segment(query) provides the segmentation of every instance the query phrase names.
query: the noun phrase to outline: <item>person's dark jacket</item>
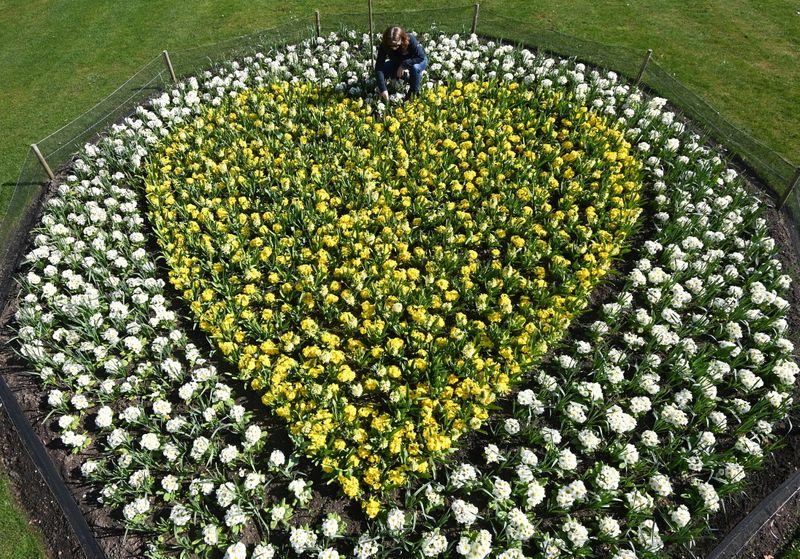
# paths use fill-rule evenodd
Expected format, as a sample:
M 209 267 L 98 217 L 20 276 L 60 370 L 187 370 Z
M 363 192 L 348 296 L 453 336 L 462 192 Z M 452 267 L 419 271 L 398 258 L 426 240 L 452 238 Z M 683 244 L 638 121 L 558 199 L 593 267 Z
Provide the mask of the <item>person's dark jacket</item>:
M 393 61 L 399 63 L 400 67 L 407 69 L 427 58 L 424 50 L 414 35 L 408 34 L 409 42 L 408 47 L 405 51 L 388 49 L 381 43 L 378 49 L 376 63 L 376 68 L 388 58 Z

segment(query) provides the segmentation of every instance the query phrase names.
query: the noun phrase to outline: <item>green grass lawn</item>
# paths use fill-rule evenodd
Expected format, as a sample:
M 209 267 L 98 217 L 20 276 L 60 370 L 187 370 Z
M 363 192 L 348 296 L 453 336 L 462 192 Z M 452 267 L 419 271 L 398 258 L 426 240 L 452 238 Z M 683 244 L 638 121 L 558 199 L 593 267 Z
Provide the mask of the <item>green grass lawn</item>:
M 0 92 L 0 225 L 29 146 L 68 123 L 115 90 L 128 77 L 163 50 L 178 50 L 212 43 L 279 25 L 293 18 L 302 18 L 303 24 L 312 25 L 314 9 L 321 12 L 323 31 L 331 29 L 338 13 L 363 11 L 363 30 L 367 25 L 367 1 L 354 4 L 346 0 L 301 1 L 231 0 L 225 3 L 200 0 L 191 3 L 161 0 L 130 2 L 7 0 L 0 14 L 0 66 L 3 84 Z M 523 22 L 610 45 L 629 47 L 642 53 L 652 47 L 655 60 L 737 126 L 793 162 L 800 163 L 800 121 L 795 114 L 800 102 L 800 4 L 782 1 L 709 0 L 701 3 L 678 0 L 666 0 L 656 3 L 632 0 L 627 1 L 483 0 L 482 13 L 494 12 Z M 468 17 L 469 3 L 446 1 L 416 3 L 417 8 L 460 6 Z M 374 11 L 385 14 L 397 8 L 397 2 L 375 0 Z M 0 511 L 0 524 L 4 527 L 11 521 L 5 500 Z M 13 556 L 0 547 L 0 559 Z M 0 534 L 0 542 L 10 541 L 8 535 Z
M 321 0 L 315 3 L 293 0 L 278 2 L 235 0 L 223 3 L 200 0 L 190 4 L 157 0 L 146 2 L 97 2 L 90 0 L 59 2 L 8 0 L 0 17 L 0 61 L 5 85 L 0 92 L 0 149 L 5 156 L 0 161 L 0 185 L 15 182 L 29 144 L 53 132 L 106 96 L 141 66 L 165 49 L 172 50 L 207 44 L 278 25 L 294 17 L 312 24 L 314 8 L 321 12 L 323 27 L 335 20 L 335 14 L 355 11 L 354 4 L 343 0 Z M 800 5 L 776 1 L 711 0 L 700 4 L 674 0 L 658 2 L 575 0 L 571 2 L 512 0 L 487 0 L 481 3 L 484 13 L 493 12 L 583 38 L 639 50 L 654 49 L 654 59 L 733 122 L 792 161 L 800 163 L 800 121 L 793 116 L 800 101 L 800 66 L 796 64 L 800 51 Z M 417 7 L 469 6 L 469 3 L 449 1 L 418 3 Z M 375 12 L 391 12 L 397 3 L 375 0 Z M 366 29 L 366 2 L 362 2 L 363 24 Z
M 9 494 L 8 481 L 4 475 L 0 474 L 0 559 L 39 559 L 44 557 L 41 544 L 28 525 L 25 518 L 19 511 Z
M 800 559 L 800 542 L 796 541 L 786 549 L 785 549 L 779 557 L 779 559 Z

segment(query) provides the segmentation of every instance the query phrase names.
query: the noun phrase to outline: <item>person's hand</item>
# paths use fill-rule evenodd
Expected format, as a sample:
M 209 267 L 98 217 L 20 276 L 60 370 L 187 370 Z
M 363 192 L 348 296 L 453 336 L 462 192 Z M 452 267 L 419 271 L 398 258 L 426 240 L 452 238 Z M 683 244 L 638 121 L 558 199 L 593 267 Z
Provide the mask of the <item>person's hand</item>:
M 401 66 L 400 68 L 399 66 L 396 72 L 396 76 L 398 79 L 402 79 L 404 76 L 407 70 L 406 70 Z
M 385 103 L 389 101 L 389 95 L 388 91 L 382 91 L 381 94 L 381 96 Z

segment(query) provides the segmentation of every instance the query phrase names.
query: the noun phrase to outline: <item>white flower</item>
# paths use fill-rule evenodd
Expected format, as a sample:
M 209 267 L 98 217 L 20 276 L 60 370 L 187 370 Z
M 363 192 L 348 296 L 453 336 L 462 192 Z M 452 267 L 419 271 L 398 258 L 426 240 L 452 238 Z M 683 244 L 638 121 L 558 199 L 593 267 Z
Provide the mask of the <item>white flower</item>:
M 609 537 L 614 538 L 618 537 L 621 533 L 621 529 L 620 525 L 618 521 L 612 517 L 606 516 L 602 516 L 599 521 L 599 528 L 602 533 Z
M 728 462 L 724 464 L 724 468 L 722 474 L 728 481 L 733 482 L 739 482 L 744 480 L 746 475 L 744 466 L 737 463 Z
M 238 505 L 234 504 L 229 507 L 225 514 L 225 524 L 229 527 L 233 527 L 242 525 L 247 522 L 247 516 Z
M 622 450 L 619 457 L 621 462 L 621 467 L 623 467 L 637 463 L 639 460 L 639 454 L 635 446 L 631 444 L 627 444 Z
M 540 431 L 541 434 L 546 443 L 553 446 L 557 445 L 561 442 L 562 438 L 561 434 L 558 430 L 546 427 L 542 427 Z
M 519 549 L 515 548 L 511 548 L 504 551 L 498 555 L 497 554 L 497 559 L 527 559 L 523 552 Z
M 278 523 L 284 521 L 289 510 L 288 506 L 279 504 L 274 506 L 270 509 L 270 517 L 273 523 Z
M 682 428 L 687 426 L 689 421 L 687 414 L 676 407 L 672 404 L 667 404 L 662 408 L 661 415 L 661 419 L 667 423 L 673 426 Z
M 58 389 L 54 389 L 49 392 L 48 397 L 48 404 L 52 407 L 58 407 L 64 403 L 64 393 Z
M 570 519 L 563 524 L 562 529 L 567 535 L 568 538 L 577 549 L 585 545 L 589 538 L 588 529 L 580 523 L 574 520 Z
M 83 394 L 75 394 L 71 399 L 71 403 L 73 407 L 77 410 L 81 410 L 86 409 L 91 405 L 87 397 Z
M 324 536 L 330 538 L 336 536 L 338 533 L 340 528 L 338 519 L 334 516 L 330 515 L 322 522 L 321 531 Z
M 188 524 L 192 517 L 191 512 L 184 506 L 180 504 L 176 504 L 170 511 L 170 519 L 175 526 L 184 526 Z
M 113 423 L 113 412 L 111 408 L 107 406 L 103 406 L 98 410 L 97 415 L 95 420 L 95 424 L 100 428 L 105 428 L 111 426 Z
M 354 550 L 355 559 L 366 559 L 378 553 L 379 549 L 376 543 L 362 535 Z
M 466 535 L 461 537 L 455 550 L 460 554 L 465 556 L 469 559 L 483 559 L 488 556 L 492 549 L 492 538 L 491 533 L 486 530 L 481 530 L 476 536 L 472 537 Z
M 535 393 L 530 389 L 526 389 L 519 392 L 517 396 L 517 400 L 520 405 L 527 406 L 532 406 L 536 400 Z
M 198 460 L 205 454 L 209 447 L 210 442 L 206 437 L 201 436 L 193 440 L 192 449 L 190 455 L 193 459 Z
M 396 532 L 402 531 L 404 529 L 406 520 L 405 514 L 402 510 L 394 508 L 390 511 L 387 516 L 387 526 L 391 531 Z
M 619 406 L 616 405 L 609 408 L 606 415 L 609 426 L 612 430 L 618 433 L 623 433 L 631 431 L 636 427 L 636 420 L 631 416 L 623 412 Z
M 220 507 L 226 508 L 231 505 L 237 496 L 236 487 L 232 482 L 225 482 L 218 487 L 216 491 L 216 500 Z
M 95 460 L 88 460 L 81 465 L 81 472 L 83 476 L 88 477 L 97 470 L 98 464 Z
M 578 392 L 584 397 L 589 399 L 594 402 L 598 402 L 604 399 L 602 388 L 600 384 L 595 382 L 582 382 L 578 384 Z
M 246 547 L 243 543 L 239 542 L 232 545 L 227 548 L 223 559 L 247 559 L 247 551 Z
M 123 516 L 128 520 L 134 520 L 139 516 L 147 514 L 150 509 L 150 503 L 148 497 L 141 497 L 124 506 L 123 509 Z
M 528 508 L 533 508 L 540 504 L 545 499 L 546 495 L 544 487 L 536 480 L 532 480 L 528 485 L 526 492 L 526 504 Z
M 173 475 L 167 475 L 162 479 L 161 484 L 162 488 L 168 493 L 173 493 L 179 489 L 180 485 L 177 478 Z
M 249 472 L 245 477 L 244 485 L 245 489 L 249 491 L 253 491 L 259 488 L 265 481 L 265 476 L 256 472 Z
M 239 456 L 239 452 L 238 448 L 234 445 L 227 445 L 220 453 L 219 458 L 221 463 L 227 464 L 235 460 Z
M 557 357 L 558 363 L 565 369 L 571 369 L 577 367 L 577 361 L 569 355 L 561 355 Z
M 339 553 L 333 548 L 328 547 L 321 551 L 318 556 L 319 559 L 339 559 L 340 557 Z
M 137 354 L 141 353 L 143 349 L 143 345 L 140 339 L 134 336 L 127 336 L 123 341 L 126 348 L 130 350 L 133 354 Z
M 556 500 L 559 506 L 564 509 L 569 509 L 573 504 L 576 501 L 582 500 L 586 495 L 587 491 L 583 482 L 579 480 L 576 480 L 565 486 L 562 486 L 557 493 Z
M 663 542 L 659 534 L 659 529 L 654 519 L 646 519 L 640 526 L 638 539 L 649 551 L 654 552 L 661 550 L 664 546 Z
M 117 428 L 110 433 L 107 440 L 108 445 L 112 448 L 116 448 L 122 444 L 127 440 L 128 436 L 127 432 L 121 428 Z
M 159 399 L 153 403 L 152 408 L 155 414 L 163 417 L 167 416 L 172 412 L 172 407 L 170 403 L 164 400 Z
M 450 476 L 450 482 L 457 488 L 463 487 L 473 482 L 477 479 L 478 473 L 476 469 L 471 465 L 463 462 Z
M 520 456 L 520 460 L 523 465 L 530 466 L 535 466 L 539 463 L 538 458 L 535 453 L 531 450 L 522 446 L 519 451 Z
M 488 444 L 484 449 L 484 454 L 487 464 L 497 463 L 503 460 L 502 456 L 497 445 L 492 444 Z
M 157 450 L 160 446 L 160 442 L 157 435 L 153 433 L 145 433 L 141 438 L 140 442 L 140 446 L 146 450 L 153 451 Z
M 605 465 L 605 464 L 601 466 L 595 479 L 595 483 L 602 489 L 608 491 L 613 491 L 617 489 L 619 485 L 620 477 L 619 471 L 611 466 Z
M 432 532 L 429 532 L 423 535 L 422 542 L 422 552 L 425 557 L 433 557 L 440 554 L 446 550 L 447 546 L 447 539 L 437 529 Z
M 122 412 L 121 416 L 125 421 L 129 422 L 133 422 L 137 420 L 141 417 L 142 413 L 140 408 L 133 406 L 129 406 Z
M 515 508 L 509 511 L 507 522 L 508 530 L 508 535 L 512 540 L 525 541 L 531 538 L 535 533 L 535 529 L 525 513 L 518 509 Z
M 679 528 L 683 528 L 689 523 L 691 519 L 691 515 L 689 510 L 685 505 L 681 504 L 675 509 L 670 512 L 670 518 L 675 525 Z
M 474 523 L 477 518 L 478 513 L 478 509 L 475 505 L 466 502 L 460 499 L 455 499 L 451 506 L 456 522 L 468 526 Z
M 643 445 L 649 448 L 653 448 L 659 445 L 659 441 L 658 434 L 651 430 L 647 430 L 642 433 L 641 438 Z
M 178 457 L 180 453 L 178 448 L 174 444 L 169 443 L 162 446 L 162 453 L 165 459 L 169 462 L 174 462 Z
M 257 544 L 254 549 L 252 555 L 252 559 L 274 559 L 275 555 L 275 549 L 272 544 L 266 543 L 268 544 Z
M 313 547 L 316 543 L 317 537 L 315 533 L 306 527 L 292 527 L 289 539 L 291 545 L 296 554 L 301 554 Z
M 664 148 L 666 151 L 673 152 L 677 151 L 680 145 L 680 141 L 675 138 L 669 138 L 665 143 Z
M 793 360 L 784 358 L 777 361 L 772 370 L 773 374 L 777 376 L 779 381 L 783 384 L 788 385 L 794 385 L 797 374 L 800 372 L 800 368 Z
M 649 411 L 650 411 L 651 407 L 651 402 L 649 398 L 645 396 L 636 396 L 630 399 L 629 406 L 631 413 L 635 416 L 637 416 Z
M 572 421 L 576 423 L 584 423 L 587 418 L 586 412 L 587 410 L 586 406 L 576 402 L 570 402 L 567 406 L 566 410 L 566 414 L 568 418 Z
M 304 494 L 307 488 L 307 484 L 305 480 L 297 478 L 293 480 L 289 483 L 288 488 L 294 494 L 296 498 L 300 499 Z
M 516 469 L 517 476 L 520 482 L 524 484 L 529 482 L 535 479 L 531 470 L 528 466 L 524 464 L 519 464 Z
M 432 484 L 427 484 L 425 487 L 425 496 L 428 503 L 430 507 L 435 507 L 440 506 L 444 503 L 444 499 L 443 495 L 439 492 L 440 486 Z
M 577 458 L 574 453 L 568 449 L 564 449 L 559 453 L 558 464 L 559 468 L 563 470 L 568 471 L 574 470 L 577 466 Z
M 582 429 L 578 434 L 578 438 L 583 448 L 586 453 L 591 453 L 595 451 L 602 443 L 602 439 L 599 437 L 592 431 L 586 429 Z
M 520 426 L 519 421 L 513 418 L 507 418 L 504 423 L 504 428 L 507 433 L 511 435 L 517 434 L 520 430 Z
M 218 533 L 217 526 L 210 524 L 206 524 L 203 529 L 203 540 L 206 545 L 213 546 L 217 544 L 218 540 Z
M 763 455 L 763 450 L 759 444 L 746 436 L 741 436 L 735 441 L 734 448 L 745 454 L 759 457 Z
M 658 495 L 664 497 L 669 496 L 672 492 L 672 487 L 668 477 L 662 474 L 655 474 L 650 478 L 649 485 L 652 490 Z
M 269 461 L 269 465 L 274 468 L 279 468 L 285 464 L 286 460 L 285 456 L 283 452 L 279 450 L 275 450 L 270 454 Z
M 637 489 L 635 489 L 625 494 L 625 499 L 631 512 L 639 514 L 645 514 L 650 512 L 654 505 L 654 501 L 652 497 L 646 493 L 641 492 Z
M 705 508 L 712 512 L 718 511 L 720 507 L 720 501 L 717 493 L 713 486 L 708 483 L 695 479 L 692 483 L 694 484 L 701 498 L 703 499 Z

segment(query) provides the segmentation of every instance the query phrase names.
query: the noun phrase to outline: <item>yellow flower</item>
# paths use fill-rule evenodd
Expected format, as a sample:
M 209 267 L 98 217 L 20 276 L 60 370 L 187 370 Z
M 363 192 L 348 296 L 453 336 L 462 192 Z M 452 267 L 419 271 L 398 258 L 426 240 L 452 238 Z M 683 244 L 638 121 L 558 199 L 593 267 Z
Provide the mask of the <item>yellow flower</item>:
M 351 498 L 357 497 L 360 493 L 359 483 L 358 479 L 352 476 L 345 476 L 340 474 L 338 477 L 339 482 L 345 495 Z
M 350 382 L 355 378 L 355 374 L 352 370 L 348 365 L 342 365 L 339 367 L 339 371 L 337 375 L 337 380 L 342 383 Z
M 376 517 L 380 511 L 380 503 L 376 499 L 372 498 L 367 501 L 362 503 L 364 511 L 368 518 L 372 519 Z

